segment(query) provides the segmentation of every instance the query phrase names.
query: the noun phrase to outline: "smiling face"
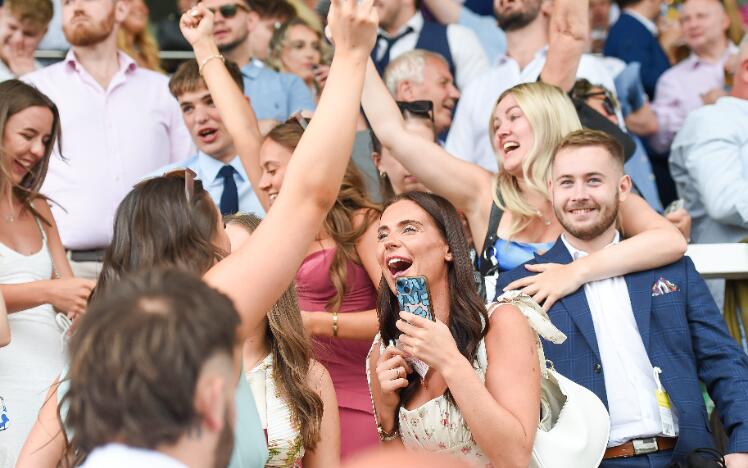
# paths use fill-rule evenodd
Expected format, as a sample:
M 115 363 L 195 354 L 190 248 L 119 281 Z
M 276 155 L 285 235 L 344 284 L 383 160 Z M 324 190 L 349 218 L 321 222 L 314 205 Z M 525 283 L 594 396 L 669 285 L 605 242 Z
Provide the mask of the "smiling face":
M 249 29 L 248 30 L 249 18 L 247 8 L 243 0 L 204 0 L 202 3 L 209 9 L 214 12 L 214 28 L 213 37 L 220 51 L 224 52 L 228 52 L 245 43 L 248 39 Z M 225 16 L 220 12 L 222 7 L 231 9 L 233 14 Z
M 683 34 L 689 48 L 697 53 L 702 53 L 715 44 L 726 42 L 726 32 L 729 26 L 729 20 L 723 7 L 718 0 L 689 0 L 683 6 L 680 18 Z
M 22 21 L 10 11 L 3 11 L 0 15 L 0 54 L 5 54 L 7 50 L 15 50 L 29 52 L 36 50 L 38 45 L 46 33 L 47 29 L 28 21 Z
M 409 81 L 410 85 L 398 90 L 397 100 L 412 101 L 423 100 L 432 101 L 433 105 L 434 117 L 437 133 L 448 130 L 452 122 L 452 113 L 461 94 L 454 85 L 453 78 L 448 66 L 443 60 L 427 57 L 423 72 L 423 78 L 422 82 Z
M 618 211 L 619 201 L 625 198 L 631 187 L 630 178 L 624 174 L 621 165 L 617 163 L 607 150 L 601 146 L 565 147 L 556 154 L 552 168 L 552 178 L 549 184 L 552 195 L 553 208 L 557 218 L 567 232 L 575 238 L 584 241 L 591 241 L 601 237 L 607 232 L 614 229 Z
M 273 204 L 282 187 L 284 176 L 292 155 L 292 151 L 271 139 L 267 138 L 263 144 L 260 151 L 260 163 L 262 172 L 258 187 L 267 194 L 270 204 Z
M 208 155 L 223 162 L 229 162 L 236 154 L 232 139 L 225 127 L 218 111 L 207 88 L 200 88 L 194 91 L 184 93 L 177 97 L 185 124 L 189 131 L 192 138 L 199 150 Z
M 386 174 L 395 195 L 411 191 L 417 191 L 428 192 L 428 189 L 406 170 L 398 160 L 393 156 L 388 148 L 382 147 L 381 154 L 374 156 L 374 161 L 378 170 Z M 433 130 L 428 121 L 418 118 L 405 119 L 405 128 L 409 133 L 418 135 L 429 141 L 435 141 L 435 135 Z
M 148 22 L 149 9 L 143 0 L 126 0 L 129 5 L 129 13 L 122 25 L 123 29 L 134 35 L 142 33 L 147 28 Z
M 512 94 L 507 94 L 498 104 L 493 115 L 492 125 L 493 141 L 499 160 L 501 168 L 516 177 L 522 177 L 522 164 L 534 143 L 534 132 L 528 119 Z
M 43 160 L 52 137 L 53 115 L 48 107 L 34 106 L 25 109 L 9 117 L 5 125 L 3 140 L 4 163 L 8 170 L 13 185 L 20 185 L 24 178 Z
M 387 207 L 381 216 L 378 234 L 377 259 L 382 269 L 383 275 L 391 291 L 396 294 L 395 281 L 399 276 L 425 276 L 432 289 L 447 285 L 449 264 L 452 260 L 452 254 L 442 232 L 439 229 L 429 214 L 415 203 L 409 200 L 400 200 Z
M 283 71 L 294 74 L 299 77 L 304 81 L 308 83 L 314 80 L 314 66 L 319 65 L 321 61 L 320 42 L 320 38 L 317 33 L 308 27 L 303 25 L 295 25 L 289 27 L 286 32 L 283 46 L 280 55 L 280 61 L 283 68 Z

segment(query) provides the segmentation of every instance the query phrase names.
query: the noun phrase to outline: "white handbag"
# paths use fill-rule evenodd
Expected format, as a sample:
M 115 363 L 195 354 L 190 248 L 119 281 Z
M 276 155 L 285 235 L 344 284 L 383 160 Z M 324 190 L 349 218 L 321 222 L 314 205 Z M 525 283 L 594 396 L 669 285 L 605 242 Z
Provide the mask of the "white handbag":
M 609 437 L 610 421 L 608 413 L 604 405 L 593 392 L 563 376 L 554 369 L 552 362 L 546 361 L 540 337 L 559 345 L 566 340 L 566 336 L 552 324 L 546 312 L 528 296 L 516 291 L 508 291 L 498 298 L 497 303 L 508 303 L 518 308 L 526 318 L 536 334 L 541 373 L 541 418 L 535 438 L 530 468 L 591 468 L 599 465 L 603 457 Z

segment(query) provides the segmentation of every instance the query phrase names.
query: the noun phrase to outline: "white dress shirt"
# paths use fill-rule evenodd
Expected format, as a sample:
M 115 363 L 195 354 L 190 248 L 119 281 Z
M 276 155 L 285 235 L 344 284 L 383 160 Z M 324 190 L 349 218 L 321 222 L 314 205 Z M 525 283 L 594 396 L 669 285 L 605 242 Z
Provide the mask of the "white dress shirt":
M 458 88 L 463 89 L 473 80 L 488 70 L 488 62 L 482 47 L 476 35 L 469 29 L 463 26 L 451 23 L 447 28 L 447 39 L 454 64 L 456 74 L 454 78 Z M 392 37 L 396 37 L 410 27 L 413 31 L 393 44 L 390 50 L 390 62 L 400 55 L 414 49 L 418 41 L 424 22 L 422 14 L 418 12 Z M 380 37 L 377 45 L 380 56 L 376 57 L 379 61 L 386 50 L 386 41 Z M 379 34 L 389 36 L 380 29 Z
M 617 446 L 629 440 L 659 435 L 663 432 L 655 391 L 657 387 L 654 377 L 654 372 L 642 340 L 634 317 L 628 290 L 624 277 L 619 276 L 611 278 L 585 283 L 584 288 L 591 314 L 603 369 L 611 424 L 609 447 Z M 589 254 L 576 248 L 562 234 L 561 239 L 574 260 Z M 619 243 L 619 235 L 617 231 L 611 244 Z
M 521 70 L 517 61 L 504 54 L 490 70 L 474 80 L 462 93 L 445 147 L 448 152 L 461 159 L 475 163 L 492 172 L 498 172 L 498 167 L 488 134 L 489 122 L 499 96 L 508 89 L 519 84 L 537 81 L 546 61 L 547 47 L 538 51 L 533 60 Z M 604 86 L 608 90 L 615 91 L 615 84 L 604 62 L 596 57 L 584 54 L 581 58 L 577 74 L 578 78 L 587 78 L 591 83 Z
M 93 450 L 86 460 L 81 466 L 81 468 L 126 468 L 137 467 L 160 468 L 188 468 L 186 465 L 173 458 L 159 452 L 153 450 L 131 447 L 121 444 L 111 443 Z

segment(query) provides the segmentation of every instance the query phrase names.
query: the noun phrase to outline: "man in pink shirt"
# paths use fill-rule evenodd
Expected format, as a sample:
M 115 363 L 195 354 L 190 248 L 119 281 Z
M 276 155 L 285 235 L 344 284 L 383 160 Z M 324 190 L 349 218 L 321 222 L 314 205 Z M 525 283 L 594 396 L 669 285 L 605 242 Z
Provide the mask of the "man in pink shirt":
M 684 3 L 680 19 L 684 38 L 692 53 L 687 59 L 671 68 L 661 76 L 658 82 L 652 107 L 657 116 L 659 130 L 649 139 L 650 146 L 659 153 L 667 153 L 676 134 L 683 125 L 690 112 L 704 105 L 712 104 L 719 98 L 726 95 L 725 84 L 725 62 L 737 53 L 737 47 L 728 40 L 727 33 L 730 21 L 720 0 L 688 0 Z
M 126 193 L 145 175 L 167 164 L 185 159 L 195 150 L 181 117 L 177 101 L 169 94 L 167 77 L 138 67 L 131 58 L 118 50 L 116 44 L 117 29 L 128 14 L 128 3 L 122 0 L 66 0 L 62 6 L 63 31 L 72 48 L 63 61 L 25 76 L 24 80 L 36 86 L 53 100 L 59 108 L 62 124 L 62 155 L 57 154 L 52 157 L 43 192 L 53 200 L 52 209 L 58 225 L 63 244 L 69 252 L 73 269 L 77 276 L 96 277 L 104 249 L 110 241 L 115 210 Z

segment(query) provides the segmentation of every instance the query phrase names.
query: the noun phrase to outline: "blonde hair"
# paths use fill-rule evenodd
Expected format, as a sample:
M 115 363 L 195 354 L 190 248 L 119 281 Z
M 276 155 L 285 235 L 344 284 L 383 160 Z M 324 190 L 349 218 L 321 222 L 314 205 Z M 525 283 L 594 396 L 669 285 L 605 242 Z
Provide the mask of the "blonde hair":
M 545 198 L 550 198 L 546 185 L 550 173 L 551 161 L 556 147 L 566 135 L 582 127 L 575 108 L 569 97 L 558 87 L 539 82 L 519 84 L 503 92 L 497 101 L 496 106 L 506 97 L 511 94 L 529 122 L 534 132 L 534 142 L 524 159 L 522 165 L 524 181 L 530 187 L 544 194 Z M 509 234 L 510 238 L 528 226 L 533 217 L 537 216 L 537 211 L 523 196 L 517 178 L 500 168 L 494 182 L 493 193 L 494 201 L 501 210 L 512 212 L 512 221 Z M 492 114 L 489 124 L 489 133 L 492 146 L 496 154 L 493 138 L 495 131 Z M 501 167 L 501 162 L 497 156 L 497 162 Z
M 165 73 L 160 65 L 159 47 L 155 39 L 148 28 L 138 33 L 127 32 L 124 28 L 120 28 L 117 33 L 117 47 L 134 60 L 140 67 L 161 73 Z

